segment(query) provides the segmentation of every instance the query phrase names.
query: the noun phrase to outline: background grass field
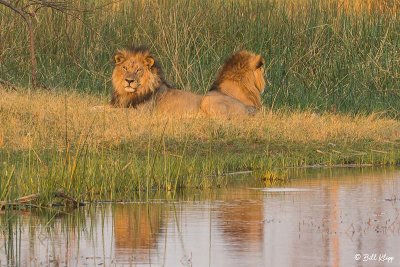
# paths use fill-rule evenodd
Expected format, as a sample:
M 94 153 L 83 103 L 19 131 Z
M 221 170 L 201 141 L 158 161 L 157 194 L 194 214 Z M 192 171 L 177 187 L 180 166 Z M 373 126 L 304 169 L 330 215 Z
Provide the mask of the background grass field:
M 68 15 L 44 9 L 38 12 L 36 23 L 37 56 L 40 82 L 52 90 L 68 88 L 108 95 L 111 89 L 110 78 L 113 54 L 117 49 L 135 44 L 147 45 L 159 59 L 168 79 L 179 88 L 201 92 L 207 91 L 224 59 L 236 50 L 244 48 L 263 54 L 267 60 L 267 77 L 270 82 L 263 98 L 265 105 L 272 108 L 284 108 L 319 111 L 335 111 L 357 113 L 368 113 L 382 111 L 393 116 L 398 116 L 400 108 L 400 5 L 398 0 L 259 0 L 235 0 L 228 1 L 214 0 L 194 1 L 184 0 L 92 1 L 74 0 Z M 23 20 L 4 7 L 0 6 L 0 79 L 19 85 L 27 85 L 29 80 L 29 60 L 27 34 Z

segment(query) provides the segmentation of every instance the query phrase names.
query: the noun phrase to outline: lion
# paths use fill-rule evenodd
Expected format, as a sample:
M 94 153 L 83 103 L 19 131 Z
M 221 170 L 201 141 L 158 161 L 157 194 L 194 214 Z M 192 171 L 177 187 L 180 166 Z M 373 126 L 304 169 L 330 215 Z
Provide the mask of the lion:
M 126 49 L 117 51 L 114 57 L 115 65 L 112 76 L 113 91 L 110 103 L 113 107 L 130 108 L 146 108 L 157 112 L 179 114 L 197 114 L 200 109 L 200 103 L 203 96 L 173 88 L 163 77 L 162 71 L 154 56 L 146 48 L 140 47 L 138 48 Z
M 228 114 L 249 115 L 253 115 L 262 108 L 261 93 L 263 93 L 266 83 L 264 75 L 264 70 L 265 60 L 262 56 L 245 50 L 242 50 L 235 53 L 226 60 L 216 78 L 209 91 L 202 100 L 200 108 L 208 114 L 224 115 Z
M 252 115 L 262 106 L 260 94 L 265 87 L 264 72 L 264 60 L 261 56 L 243 50 L 232 55 L 224 64 L 209 92 L 205 96 L 173 88 L 164 78 L 162 71 L 154 56 L 144 47 L 130 49 L 118 50 L 114 57 L 115 65 L 112 76 L 113 91 L 110 103 L 112 107 L 129 108 L 144 108 L 161 113 L 172 114 L 197 114 L 209 116 L 225 116 L 230 117 L 236 115 Z

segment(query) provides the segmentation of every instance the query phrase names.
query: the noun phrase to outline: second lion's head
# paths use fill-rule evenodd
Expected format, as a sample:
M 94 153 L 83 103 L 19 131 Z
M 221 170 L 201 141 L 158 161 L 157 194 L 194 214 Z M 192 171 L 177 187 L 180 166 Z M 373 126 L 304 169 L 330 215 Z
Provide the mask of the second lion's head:
M 235 53 L 227 59 L 218 75 L 212 89 L 218 89 L 217 87 L 222 83 L 227 80 L 235 81 L 239 84 L 255 86 L 260 93 L 262 93 L 265 87 L 266 83 L 264 70 L 265 60 L 261 55 L 250 52 L 245 50 L 242 50 Z
M 266 83 L 264 70 L 265 60 L 262 56 L 245 50 L 242 50 L 235 53 L 226 60 L 217 76 L 217 78 L 209 91 L 218 91 L 231 96 L 239 100 L 246 105 L 249 105 L 258 108 L 262 107 L 261 94 L 264 90 Z

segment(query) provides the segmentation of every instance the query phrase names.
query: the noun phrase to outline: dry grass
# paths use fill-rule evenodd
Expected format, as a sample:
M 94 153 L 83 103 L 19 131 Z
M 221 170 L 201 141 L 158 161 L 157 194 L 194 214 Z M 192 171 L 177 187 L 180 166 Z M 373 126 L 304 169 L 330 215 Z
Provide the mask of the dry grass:
M 196 117 L 176 118 L 150 114 L 131 109 L 92 108 L 107 103 L 105 97 L 69 91 L 30 91 L 26 88 L 8 89 L 0 88 L 0 186 L 0 201 L 12 201 L 25 195 L 36 194 L 43 196 L 39 201 L 46 204 L 50 203 L 53 195 L 60 190 L 79 201 L 106 200 L 127 200 L 149 198 L 151 193 L 156 191 L 175 192 L 184 188 L 213 188 L 225 185 L 228 179 L 220 174 L 251 169 L 255 178 L 263 174 L 279 174 L 289 167 L 316 165 L 330 166 L 352 164 L 361 166 L 366 164 L 379 165 L 395 165 L 400 163 L 400 122 L 377 113 L 366 116 L 357 116 L 274 110 L 267 110 L 257 116 L 244 120 L 240 118 L 230 119 Z
M 302 112 L 266 111 L 254 117 L 244 120 L 240 118 L 228 120 L 196 117 L 192 118 L 170 118 L 160 115 L 154 115 L 138 112 L 132 109 L 115 109 L 103 108 L 92 110 L 93 106 L 106 103 L 107 99 L 91 95 L 73 92 L 31 91 L 24 89 L 11 90 L 0 88 L 1 97 L 0 102 L 0 148 L 9 150 L 44 149 L 64 149 L 67 144 L 86 143 L 90 149 L 94 149 L 104 146 L 112 146 L 130 142 L 145 146 L 150 139 L 155 140 L 162 137 L 182 141 L 207 141 L 216 139 L 230 141 L 241 139 L 259 141 L 270 143 L 278 142 L 317 143 L 353 142 L 366 140 L 383 143 L 388 142 L 398 142 L 400 138 L 400 121 L 386 118 L 376 114 L 365 116 L 355 116 L 335 114 L 318 114 L 310 112 Z
M 398 10 L 400 3 L 398 0 L 324 0 L 326 1 L 317 2 L 320 8 L 329 7 L 329 5 L 333 4 L 337 5 L 338 9 L 342 9 L 346 12 L 349 12 L 357 14 L 364 12 L 368 12 L 369 13 L 374 12 L 387 13 L 389 12 L 395 14 Z M 311 3 L 307 0 L 298 0 L 296 1 L 291 1 L 291 6 L 299 3 L 304 4 Z

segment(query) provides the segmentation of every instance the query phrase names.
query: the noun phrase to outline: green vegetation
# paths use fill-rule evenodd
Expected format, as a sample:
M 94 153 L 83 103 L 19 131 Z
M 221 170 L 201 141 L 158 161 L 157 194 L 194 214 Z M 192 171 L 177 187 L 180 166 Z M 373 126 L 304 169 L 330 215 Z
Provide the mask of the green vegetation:
M 267 77 L 270 82 L 264 97 L 265 105 L 272 108 L 309 109 L 317 111 L 333 111 L 357 113 L 367 113 L 381 111 L 397 116 L 400 109 L 400 27 L 399 4 L 396 0 L 375 1 L 299 0 L 295 1 L 275 0 L 261 0 L 224 1 L 218 0 L 192 1 L 187 0 L 165 1 L 123 1 L 110 4 L 110 0 L 90 1 L 74 0 L 72 16 L 43 9 L 37 13 L 36 34 L 37 56 L 40 82 L 49 88 L 71 88 L 108 95 L 110 90 L 110 75 L 112 67 L 112 57 L 116 49 L 134 44 L 146 44 L 159 59 L 168 79 L 180 88 L 201 92 L 206 91 L 210 86 L 222 61 L 235 50 L 243 48 L 262 53 L 267 58 Z M 18 85 L 27 85 L 30 73 L 27 34 L 21 19 L 5 7 L 0 6 L 0 23 L 2 30 L 0 34 L 0 78 Z
M 0 122 L 3 127 L 0 131 L 0 201 L 14 202 L 19 197 L 38 193 L 37 204 L 54 203 L 53 195 L 59 190 L 79 201 L 148 199 L 157 192 L 169 192 L 172 196 L 184 189 L 196 188 L 205 189 L 225 186 L 229 181 L 225 174 L 237 171 L 252 171 L 252 175 L 260 186 L 273 185 L 287 180 L 286 169 L 294 167 L 349 165 L 395 165 L 400 163 L 400 124 L 397 120 L 381 118 L 375 115 L 365 116 L 356 116 L 299 112 L 265 112 L 247 119 L 215 119 L 199 117 L 169 118 L 164 116 L 138 112 L 131 109 L 117 109 L 91 110 L 92 105 L 101 101 L 100 97 L 95 97 L 81 93 L 38 91 L 27 93 L 23 89 L 7 90 L 0 88 L 1 96 Z
M 319 164 L 326 166 L 333 166 L 337 164 L 356 164 L 392 165 L 400 162 L 400 144 L 384 146 L 373 144 L 367 142 L 354 144 L 350 147 L 337 147 L 333 148 L 329 145 L 318 144 L 305 146 L 294 143 L 284 143 L 272 146 L 267 143 L 260 143 L 253 146 L 251 155 L 248 148 L 251 144 L 247 140 L 237 141 L 234 145 L 221 142 L 215 142 L 210 149 L 209 144 L 199 143 L 192 143 L 184 148 L 182 144 L 170 145 L 168 151 L 161 147 L 167 146 L 164 142 L 159 146 L 149 149 L 148 154 L 133 153 L 137 148 L 134 144 L 111 149 L 102 149 L 98 151 L 90 151 L 85 147 L 67 153 L 54 151 L 11 153 L 2 152 L 0 156 L 5 161 L 0 168 L 1 172 L 0 189 L 2 200 L 10 201 L 24 195 L 35 193 L 45 194 L 42 203 L 48 203 L 53 192 L 61 189 L 80 201 L 113 200 L 126 201 L 138 199 L 147 199 L 157 192 L 164 191 L 169 192 L 173 195 L 182 188 L 195 188 L 204 189 L 225 186 L 229 179 L 222 174 L 229 172 L 248 170 L 255 172 L 251 175 L 261 181 L 267 179 L 272 184 L 270 177 L 262 172 L 266 170 L 273 170 L 278 173 L 282 173 L 286 168 Z

